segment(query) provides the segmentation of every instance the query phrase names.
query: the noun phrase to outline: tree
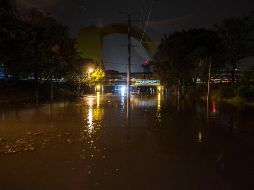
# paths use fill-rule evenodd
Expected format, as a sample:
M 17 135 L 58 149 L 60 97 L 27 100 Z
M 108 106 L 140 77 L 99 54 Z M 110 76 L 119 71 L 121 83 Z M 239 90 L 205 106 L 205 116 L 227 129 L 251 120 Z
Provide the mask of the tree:
M 73 73 L 72 80 L 77 88 L 76 92 L 79 97 L 81 95 L 83 90 L 82 91 L 82 87 L 86 82 L 86 76 L 84 74 L 80 73 Z
M 39 92 L 39 86 L 41 79 L 50 81 L 51 85 L 51 100 L 53 100 L 53 81 L 59 79 L 65 78 L 65 79 L 69 78 L 75 69 L 79 68 L 80 58 L 75 48 L 75 41 L 69 37 L 69 32 L 67 27 L 61 24 L 51 17 L 40 12 L 39 10 L 35 9 L 30 10 L 27 15 L 20 16 L 16 10 L 15 4 L 8 0 L 4 0 L 5 3 L 2 9 L 0 9 L 1 18 L 1 25 L 0 32 L 1 36 L 0 41 L 0 61 L 7 65 L 7 73 L 16 78 L 22 78 L 33 77 L 35 82 L 35 91 L 36 101 L 38 104 Z
M 216 33 L 212 31 L 204 29 L 193 29 L 193 30 L 178 32 L 164 36 L 162 39 L 157 52 L 154 58 L 155 71 L 157 72 L 161 79 L 164 84 L 169 85 L 178 85 L 180 89 L 182 85 L 187 83 L 191 83 L 198 78 L 204 78 L 207 74 L 208 63 L 207 62 L 210 56 L 218 57 L 218 51 L 220 42 L 218 37 Z
M 6 71 L 13 75 L 14 78 L 18 78 L 19 76 L 24 74 L 23 71 L 22 61 L 26 58 L 26 56 L 23 50 L 26 48 L 26 44 L 28 39 L 28 35 L 26 26 L 19 17 L 16 5 L 14 0 L 2 0 L 0 8 L 0 61 L 9 69 Z
M 232 81 L 234 82 L 236 81 L 235 76 L 235 72 L 237 69 L 237 65 L 240 59 L 244 58 L 248 56 L 253 55 L 254 41 L 254 15 L 252 12 L 251 14 L 242 18 L 238 18 L 234 17 L 223 20 L 225 21 L 220 25 L 216 25 L 217 32 L 222 42 L 223 46 L 222 53 L 223 53 L 225 57 L 226 63 L 230 68 L 231 66 Z
M 92 87 L 90 86 L 94 86 L 101 83 L 105 78 L 105 73 L 103 69 L 99 67 L 94 70 L 96 71 L 94 71 L 86 77 L 86 82 L 88 85 L 88 86 Z
M 30 46 L 28 46 L 28 52 L 30 51 L 33 53 L 29 57 L 29 63 L 30 73 L 33 73 L 35 79 L 35 83 L 36 99 L 38 99 L 39 86 L 40 80 L 44 79 L 50 81 L 51 91 L 51 101 L 53 101 L 53 88 L 54 80 L 65 78 L 68 78 L 70 74 L 75 67 L 76 62 L 77 64 L 78 55 L 74 46 L 74 41 L 69 36 L 68 28 L 59 23 L 53 18 L 43 14 L 36 9 L 32 9 L 26 21 L 31 30 L 30 38 Z
M 241 97 L 251 101 L 254 101 L 254 66 L 250 66 L 247 70 L 243 72 L 243 75 L 242 75 L 238 85 L 237 86 L 237 94 Z
M 35 77 L 35 81 L 39 81 L 41 79 L 45 79 L 50 82 L 51 96 L 51 101 L 53 101 L 53 93 L 54 81 L 59 79 L 63 79 L 67 80 L 71 79 L 73 73 L 79 72 L 80 68 L 81 59 L 78 53 L 75 48 L 75 41 L 69 37 L 69 31 L 67 27 L 59 23 L 53 18 L 43 14 L 39 12 L 36 9 L 31 11 L 28 22 L 30 25 L 34 33 L 33 44 L 36 49 L 40 51 L 34 51 L 35 59 L 36 61 L 32 63 L 33 72 L 36 73 Z

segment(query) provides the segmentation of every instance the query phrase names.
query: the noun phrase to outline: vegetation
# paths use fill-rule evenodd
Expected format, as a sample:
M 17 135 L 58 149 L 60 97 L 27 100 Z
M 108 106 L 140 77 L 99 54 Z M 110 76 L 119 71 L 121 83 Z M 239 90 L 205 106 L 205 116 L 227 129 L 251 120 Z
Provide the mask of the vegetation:
M 213 57 L 213 59 L 219 59 L 219 48 L 220 42 L 217 34 L 211 30 L 199 29 L 193 29 L 195 30 L 184 31 L 164 36 L 159 46 L 158 51 L 154 58 L 155 64 L 155 68 L 165 85 L 178 85 L 183 86 L 191 83 L 197 80 L 198 78 L 203 80 L 207 78 L 208 65 L 210 57 Z M 214 65 L 213 68 L 217 68 L 221 65 Z
M 181 93 L 183 89 L 189 89 L 190 86 L 195 87 L 198 79 L 205 82 L 208 80 L 208 70 L 210 59 L 212 63 L 211 75 L 218 73 L 223 70 L 230 72 L 232 77 L 232 84 L 229 86 L 225 86 L 218 89 L 217 95 L 223 97 L 230 97 L 238 96 L 252 101 L 254 96 L 253 89 L 253 83 L 254 79 L 252 74 L 253 68 L 249 69 L 248 73 L 242 74 L 242 77 L 237 81 L 235 72 L 236 72 L 239 61 L 244 58 L 254 55 L 254 15 L 252 12 L 251 14 L 242 18 L 230 18 L 225 20 L 222 24 L 215 26 L 215 30 L 199 29 L 194 29 L 180 32 L 176 32 L 172 34 L 165 35 L 162 39 L 154 59 L 155 70 L 164 84 L 164 85 L 173 87 L 173 89 L 178 89 Z
M 234 17 L 226 19 L 224 21 L 221 25 L 217 25 L 216 27 L 216 31 L 218 34 L 222 43 L 222 45 L 221 49 L 225 59 L 226 66 L 229 66 L 232 76 L 232 82 L 236 82 L 235 73 L 238 67 L 237 66 L 239 61 L 244 58 L 250 56 L 254 54 L 254 42 L 253 44 L 254 36 L 254 13 L 251 13 L 251 14 L 242 18 L 236 18 Z
M 254 101 L 254 68 L 253 66 L 248 69 L 248 70 L 244 72 L 240 80 L 236 83 L 232 83 L 231 85 L 225 86 L 220 87 L 219 89 L 215 91 L 215 96 L 216 98 L 227 99 L 237 98 L 237 100 L 242 101 L 246 101 L 244 100 L 250 101 Z
M 57 21 L 53 18 L 35 9 L 30 10 L 26 14 L 20 15 L 14 0 L 2 0 L 0 10 L 0 62 L 4 67 L 6 76 L 11 76 L 11 78 L 17 81 L 21 79 L 33 79 L 36 101 L 38 104 L 39 94 L 39 89 L 42 83 L 50 83 L 50 98 L 53 102 L 54 92 L 54 83 L 60 81 L 70 82 L 77 86 L 77 95 L 81 95 L 81 85 L 92 85 L 102 80 L 105 75 L 103 69 L 98 69 L 89 76 L 82 72 L 82 68 L 86 62 L 79 55 L 75 48 L 75 43 L 74 39 L 70 38 L 68 28 Z
M 70 37 L 68 28 L 57 21 L 53 18 L 35 9 L 30 10 L 27 14 L 20 15 L 16 5 L 15 0 L 1 0 L 0 13 L 0 64 L 4 66 L 6 76 L 11 76 L 12 80 L 28 79 L 32 79 L 34 83 L 34 92 L 38 104 L 40 86 L 44 83 L 50 84 L 50 98 L 53 102 L 54 92 L 54 85 L 56 81 L 62 81 L 74 84 L 76 88 L 76 95 L 81 95 L 84 89 L 83 85 L 94 86 L 103 81 L 105 77 L 105 73 L 98 63 L 93 63 L 95 70 L 91 74 L 81 69 L 93 60 L 87 61 L 81 58 L 75 48 L 75 41 Z M 195 88 L 198 80 L 207 81 L 208 77 L 208 68 L 211 59 L 212 61 L 212 74 L 224 69 L 230 71 L 232 75 L 232 84 L 229 86 L 221 87 L 217 93 L 218 97 L 231 97 L 238 96 L 245 99 L 253 100 L 253 68 L 250 68 L 248 72 L 244 73 L 240 79 L 236 80 L 236 71 L 238 67 L 239 61 L 243 58 L 254 55 L 254 12 L 247 16 L 240 18 L 229 18 L 212 30 L 204 29 L 195 29 L 168 34 L 163 37 L 154 58 L 155 71 L 165 85 L 170 86 L 182 93 L 188 89 Z
M 101 83 L 105 78 L 105 73 L 103 69 L 99 67 L 97 67 L 94 72 L 91 73 L 87 78 L 86 82 L 90 87 L 93 86 L 94 86 Z

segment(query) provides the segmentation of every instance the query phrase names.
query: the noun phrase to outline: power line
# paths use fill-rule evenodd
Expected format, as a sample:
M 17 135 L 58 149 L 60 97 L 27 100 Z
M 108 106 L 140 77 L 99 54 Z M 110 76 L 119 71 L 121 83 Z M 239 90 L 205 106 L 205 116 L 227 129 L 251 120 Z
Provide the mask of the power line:
M 141 38 L 140 43 L 142 43 L 145 33 L 147 29 L 147 28 L 150 18 L 154 3 L 154 1 L 152 1 L 150 9 L 148 15 L 144 30 Z

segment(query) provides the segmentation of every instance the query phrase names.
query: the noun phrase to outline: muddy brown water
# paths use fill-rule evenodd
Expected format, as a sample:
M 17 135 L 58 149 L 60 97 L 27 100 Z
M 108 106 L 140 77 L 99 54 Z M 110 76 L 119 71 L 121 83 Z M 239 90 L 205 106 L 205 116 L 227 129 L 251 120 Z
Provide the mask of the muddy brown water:
M 129 108 L 126 104 L 126 97 L 120 95 L 106 94 L 86 95 L 76 102 L 64 102 L 51 105 L 45 104 L 38 107 L 29 106 L 6 108 L 0 108 L 0 190 L 87 190 L 92 189 L 110 190 L 114 189 L 133 190 L 167 189 L 174 190 L 220 190 L 254 189 L 254 110 L 250 108 L 236 107 L 220 104 L 213 100 L 207 114 L 206 103 L 201 101 L 180 100 L 160 94 L 143 96 L 132 96 Z

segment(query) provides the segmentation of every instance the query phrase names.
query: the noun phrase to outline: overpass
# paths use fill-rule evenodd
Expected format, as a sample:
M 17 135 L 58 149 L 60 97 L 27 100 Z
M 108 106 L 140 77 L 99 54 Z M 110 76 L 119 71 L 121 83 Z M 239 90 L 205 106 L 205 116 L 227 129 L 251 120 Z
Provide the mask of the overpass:
M 141 79 L 137 79 L 133 78 L 131 80 L 131 87 L 156 87 L 161 85 L 160 80 Z M 106 80 L 102 83 L 104 87 L 105 86 L 120 86 L 127 85 L 127 84 L 126 80 L 114 79 L 110 80 Z
M 147 73 L 141 72 L 137 72 L 135 73 L 131 73 L 131 86 L 137 86 L 135 87 L 144 86 L 142 87 L 148 86 L 146 87 L 160 86 L 160 80 L 157 80 L 153 79 L 152 74 L 151 72 L 145 72 Z M 122 85 L 126 85 L 127 83 L 127 74 L 125 73 L 113 72 L 106 72 L 106 78 L 103 83 L 104 86 L 111 86 Z
M 161 88 L 161 84 L 160 80 L 153 79 L 152 77 L 152 73 L 148 72 L 150 73 L 131 73 L 131 82 L 130 87 L 131 85 L 131 91 L 142 92 L 148 92 L 153 93 L 159 90 L 160 92 Z M 101 90 L 105 92 L 112 92 L 119 91 L 122 93 L 126 92 L 127 88 L 127 74 L 125 73 L 118 73 L 116 72 L 110 75 L 105 75 L 107 76 L 105 80 L 104 80 L 102 84 L 103 88 L 99 87 L 96 91 L 100 91 Z

